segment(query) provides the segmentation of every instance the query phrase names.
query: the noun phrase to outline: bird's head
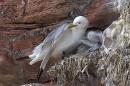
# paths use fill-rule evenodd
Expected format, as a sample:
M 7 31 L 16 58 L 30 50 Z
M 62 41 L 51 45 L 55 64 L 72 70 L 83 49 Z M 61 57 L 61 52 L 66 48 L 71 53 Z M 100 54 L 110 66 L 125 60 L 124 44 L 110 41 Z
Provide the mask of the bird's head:
M 73 28 L 73 27 L 81 29 L 87 29 L 89 24 L 88 20 L 84 17 L 83 16 L 79 16 L 75 18 L 72 25 L 71 23 L 69 26 L 69 28 Z

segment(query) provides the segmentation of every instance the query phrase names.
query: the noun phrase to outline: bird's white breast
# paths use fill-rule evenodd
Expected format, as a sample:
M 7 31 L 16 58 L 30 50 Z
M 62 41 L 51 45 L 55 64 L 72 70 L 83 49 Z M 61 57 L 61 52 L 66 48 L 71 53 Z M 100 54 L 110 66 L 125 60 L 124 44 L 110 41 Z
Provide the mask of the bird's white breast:
M 83 37 L 85 33 L 82 33 L 82 34 L 78 32 L 73 32 L 68 30 L 67 35 L 64 36 L 59 39 L 63 40 L 59 42 L 56 47 L 54 51 L 53 52 L 52 56 L 55 56 L 53 57 L 57 56 L 61 56 L 63 53 L 64 50 L 66 54 L 71 52 L 77 48 L 79 44 L 79 42 L 78 41 Z

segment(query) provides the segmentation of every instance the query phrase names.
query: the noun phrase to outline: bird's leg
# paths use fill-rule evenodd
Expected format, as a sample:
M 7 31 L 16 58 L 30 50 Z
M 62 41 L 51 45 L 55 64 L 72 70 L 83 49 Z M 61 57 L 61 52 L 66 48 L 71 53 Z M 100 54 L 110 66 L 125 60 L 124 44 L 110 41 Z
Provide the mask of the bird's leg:
M 65 57 L 65 51 L 63 51 L 63 54 L 62 59 L 66 58 Z

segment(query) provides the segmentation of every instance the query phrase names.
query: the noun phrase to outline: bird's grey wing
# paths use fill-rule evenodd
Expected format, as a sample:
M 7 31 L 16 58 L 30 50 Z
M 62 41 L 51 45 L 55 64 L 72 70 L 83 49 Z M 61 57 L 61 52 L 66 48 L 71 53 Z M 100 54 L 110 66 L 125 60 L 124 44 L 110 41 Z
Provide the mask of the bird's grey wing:
M 54 30 L 48 34 L 48 35 L 44 40 L 44 41 L 34 48 L 33 52 L 36 53 L 40 52 L 43 47 L 49 42 L 50 42 L 55 38 L 62 32 L 64 31 L 62 30 L 66 30 L 66 25 L 67 27 L 68 23 L 66 23 L 62 24 L 62 25 L 58 27 Z
M 39 80 L 42 73 L 46 65 L 54 50 L 58 42 L 59 42 L 60 36 L 64 36 L 62 35 L 66 32 L 65 29 L 66 31 L 69 25 L 68 23 L 67 26 L 60 30 L 57 30 L 56 34 L 55 35 L 51 45 L 50 46 L 50 47 L 43 60 L 40 66 L 39 73 L 38 71 L 37 79 Z
M 37 79 L 39 80 L 44 69 L 52 53 L 56 46 L 56 42 L 57 44 L 56 40 L 55 40 L 50 47 L 43 60 L 42 61 L 41 66 L 40 64 L 40 68 L 38 72 Z
M 79 52 L 81 50 L 87 50 L 85 52 L 93 51 L 98 49 L 100 46 L 98 43 L 95 43 L 90 41 L 86 38 L 82 40 L 80 40 L 82 46 L 79 47 Z M 81 48 L 87 48 L 85 49 L 80 49 Z M 82 47 L 83 46 L 85 47 Z
M 46 65 L 46 64 L 51 56 L 51 55 L 53 52 L 56 46 L 57 42 L 57 40 L 54 40 L 54 41 L 50 47 L 43 60 L 41 64 L 40 68 L 44 69 Z
M 54 38 L 52 40 L 52 44 L 51 44 L 49 49 L 44 58 L 41 64 L 40 68 L 44 69 L 45 66 L 48 61 L 56 46 L 59 41 L 61 35 L 62 36 L 65 35 L 63 34 L 67 32 L 64 30 L 67 30 L 69 24 L 68 23 L 66 27 L 66 24 L 65 27 L 59 28 L 54 36 Z M 59 31 L 59 29 L 60 29 L 60 30 Z
M 34 48 L 33 53 L 32 55 L 31 53 L 31 55 L 19 58 L 15 59 L 17 60 L 21 60 L 30 59 L 34 59 L 39 52 L 41 52 L 41 51 L 44 47 L 45 45 L 49 43 L 50 45 L 52 43 L 53 39 L 57 38 L 63 31 L 64 33 L 63 29 L 64 30 L 68 29 L 66 28 L 69 23 L 66 23 L 62 24 L 62 25 L 58 27 L 54 30 L 48 34 L 48 35 L 44 40 L 44 41 Z
M 90 40 L 89 42 L 89 39 L 85 37 L 84 39 L 80 40 L 80 43 L 86 45 L 90 47 L 94 45 Z
M 60 35 L 66 33 L 66 30 L 68 30 L 68 26 L 71 24 L 68 23 L 66 23 L 61 26 L 63 27 L 57 28 L 56 32 L 55 30 L 55 34 L 54 38 L 55 36 L 54 40 L 55 39 L 59 38 L 59 36 L 62 36 Z

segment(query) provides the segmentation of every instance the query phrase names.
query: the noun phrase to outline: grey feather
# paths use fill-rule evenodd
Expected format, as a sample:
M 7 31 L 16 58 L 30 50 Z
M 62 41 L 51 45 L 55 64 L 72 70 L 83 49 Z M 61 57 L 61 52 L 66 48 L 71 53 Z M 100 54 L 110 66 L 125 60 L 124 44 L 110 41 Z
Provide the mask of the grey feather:
M 55 40 L 52 44 L 45 56 L 44 59 L 43 59 L 41 64 L 40 67 L 41 69 L 42 67 L 43 71 L 48 61 L 51 56 L 51 53 L 52 55 L 54 48 L 55 50 L 57 40 Z
M 47 53 L 46 54 L 41 64 L 40 68 L 42 68 L 44 70 L 45 67 L 55 48 L 57 43 L 58 43 L 58 41 L 59 41 L 60 37 L 59 36 L 61 36 L 61 33 L 62 35 L 65 34 L 66 32 L 65 30 L 67 30 L 69 25 L 68 23 L 63 24 L 61 27 L 58 28 L 58 30 L 57 29 L 50 34 L 48 34 L 52 36 L 53 33 L 56 33 L 53 35 L 53 37 L 51 37 L 51 40 L 50 40 L 53 43 L 50 45 L 50 47 Z M 43 48 L 43 45 L 42 48 Z M 50 36 L 49 36 L 50 37 Z M 46 40 L 47 41 L 47 40 Z M 46 42 L 47 43 L 47 42 Z
M 56 29 L 49 33 L 49 35 L 45 38 L 43 42 L 41 43 L 36 47 L 35 48 L 33 51 L 35 53 L 37 53 L 41 51 L 41 50 L 44 46 L 45 45 L 49 42 L 53 41 L 54 39 L 58 37 L 61 32 L 64 32 L 62 31 L 67 29 L 68 28 L 64 28 L 70 23 L 64 23 L 64 24 L 56 28 Z

